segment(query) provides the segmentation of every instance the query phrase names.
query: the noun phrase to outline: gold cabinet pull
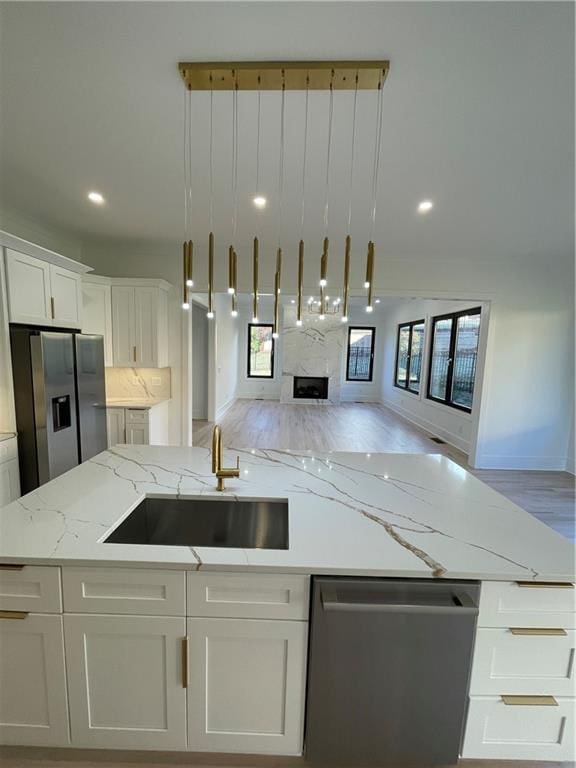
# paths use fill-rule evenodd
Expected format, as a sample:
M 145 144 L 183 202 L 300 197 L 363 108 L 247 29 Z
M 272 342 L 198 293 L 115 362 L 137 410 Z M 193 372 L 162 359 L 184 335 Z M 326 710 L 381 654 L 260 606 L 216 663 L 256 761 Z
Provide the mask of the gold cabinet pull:
M 514 635 L 525 636 L 567 636 L 567 631 L 562 628 L 527 628 L 513 627 L 508 630 Z
M 53 320 L 55 317 L 55 302 L 54 297 L 50 297 L 51 309 L 51 316 Z
M 23 570 L 25 566 L 22 564 L 0 564 L 0 570 L 13 571 L 18 571 Z
M 574 583 L 554 582 L 543 582 L 521 581 L 517 581 L 516 585 L 521 588 L 553 588 L 574 589 Z
M 182 640 L 182 687 L 186 689 L 188 687 L 189 675 L 189 637 L 185 636 Z
M 546 695 L 502 695 L 501 698 L 504 704 L 514 706 L 558 706 L 558 703 L 554 696 Z
M 30 612 L 20 611 L 16 611 L 2 610 L 0 613 L 0 619 L 10 619 L 21 620 L 26 619 Z
M 134 346 L 133 349 L 133 361 L 136 362 L 136 346 Z

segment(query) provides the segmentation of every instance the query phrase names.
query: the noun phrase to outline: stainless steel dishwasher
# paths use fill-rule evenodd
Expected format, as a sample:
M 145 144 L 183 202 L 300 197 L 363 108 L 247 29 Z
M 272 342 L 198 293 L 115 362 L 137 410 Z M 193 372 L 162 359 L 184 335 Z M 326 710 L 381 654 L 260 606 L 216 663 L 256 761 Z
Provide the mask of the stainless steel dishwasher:
M 476 582 L 415 579 L 411 580 L 315 577 L 313 589 L 306 726 L 306 757 L 309 762 L 360 766 L 393 763 L 455 763 L 458 758 L 467 703 L 468 685 L 478 608 L 479 586 Z

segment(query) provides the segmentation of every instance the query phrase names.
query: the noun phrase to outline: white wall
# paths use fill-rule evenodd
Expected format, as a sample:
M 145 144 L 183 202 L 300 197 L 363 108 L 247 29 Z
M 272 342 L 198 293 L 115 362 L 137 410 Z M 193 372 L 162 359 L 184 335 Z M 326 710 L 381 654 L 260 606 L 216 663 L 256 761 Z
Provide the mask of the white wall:
M 238 318 L 231 318 L 231 300 L 229 295 L 217 294 L 214 298 L 214 307 L 215 319 L 209 322 L 214 322 L 215 368 L 214 393 L 214 401 L 215 418 L 218 422 L 232 404 L 237 395 L 239 336 Z
M 191 372 L 192 384 L 192 415 L 194 419 L 208 419 L 208 381 L 209 377 L 208 320 L 206 316 L 206 308 L 192 302 L 192 368 Z
M 471 441 L 475 439 L 481 393 L 482 375 L 482 364 L 486 341 L 487 306 L 483 307 L 483 313 L 477 372 L 472 413 L 467 413 L 427 399 L 426 394 L 428 365 L 430 349 L 431 318 L 438 315 L 469 309 L 480 306 L 482 302 L 462 302 L 431 300 L 406 300 L 385 311 L 384 318 L 384 341 L 382 374 L 382 402 L 409 420 L 468 453 L 470 448 Z M 425 319 L 425 333 L 420 390 L 418 394 L 396 387 L 394 383 L 398 325 L 408 322 Z

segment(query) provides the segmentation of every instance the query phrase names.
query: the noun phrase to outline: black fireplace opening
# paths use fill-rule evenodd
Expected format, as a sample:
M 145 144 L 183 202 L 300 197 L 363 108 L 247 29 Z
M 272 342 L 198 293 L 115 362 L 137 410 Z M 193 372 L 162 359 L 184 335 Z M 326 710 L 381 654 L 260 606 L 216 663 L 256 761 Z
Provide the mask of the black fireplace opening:
M 295 399 L 299 398 L 314 399 L 328 399 L 328 377 L 294 376 L 293 395 Z

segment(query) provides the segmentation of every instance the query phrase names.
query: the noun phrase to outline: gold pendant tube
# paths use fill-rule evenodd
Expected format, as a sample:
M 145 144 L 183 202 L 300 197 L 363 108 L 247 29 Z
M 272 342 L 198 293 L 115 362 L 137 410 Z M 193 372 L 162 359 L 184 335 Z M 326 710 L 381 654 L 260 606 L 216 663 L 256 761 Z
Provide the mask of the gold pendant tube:
M 212 232 L 210 232 L 209 237 L 208 262 L 208 308 L 207 317 L 211 319 L 214 315 L 213 310 L 213 279 L 214 257 L 214 236 Z
M 238 313 L 237 312 L 237 255 L 235 251 L 232 246 L 232 286 L 234 290 L 231 297 L 232 302 L 231 313 L 232 317 L 236 317 Z
M 279 308 L 280 286 L 280 272 L 277 270 L 275 274 L 274 289 L 274 311 L 273 334 L 273 338 L 278 338 L 279 332 Z
M 257 322 L 258 318 L 258 271 L 259 249 L 258 237 L 255 237 L 253 243 L 253 322 Z
M 325 291 L 324 286 L 320 286 L 320 308 L 319 319 L 324 319 L 325 317 L 326 306 Z
M 370 268 L 370 262 L 371 240 L 368 245 L 367 254 L 366 269 L 365 282 L 364 286 L 367 290 L 370 286 L 371 281 Z
M 368 312 L 372 312 L 373 284 L 374 260 L 374 244 L 371 240 L 368 245 L 367 264 L 367 278 L 368 286 L 367 305 L 366 309 Z
M 190 239 L 187 244 L 187 277 L 186 282 L 188 287 L 192 287 L 194 283 L 193 282 L 193 243 Z
M 349 281 L 350 263 L 351 241 L 350 235 L 346 237 L 344 267 L 344 278 L 343 301 L 343 309 L 342 322 L 347 322 L 348 318 L 349 298 Z
M 188 263 L 188 248 L 186 240 L 183 244 L 183 253 L 182 257 L 183 265 L 183 282 L 182 305 L 182 309 L 189 310 L 188 295 L 187 285 Z
M 277 250 L 276 271 L 278 274 L 278 281 L 279 285 L 278 287 L 280 288 L 281 279 L 282 265 L 282 249 L 279 247 Z
M 300 239 L 299 246 L 298 277 L 298 287 L 297 310 L 297 325 L 302 325 L 302 306 L 303 284 L 304 256 L 304 241 Z
M 234 250 L 232 244 L 229 247 L 229 260 L 228 293 L 233 295 L 235 291 L 234 282 Z
M 328 237 L 325 237 L 323 243 L 323 250 L 321 260 L 321 265 L 320 286 L 323 287 L 327 285 L 327 274 L 328 258 L 329 242 Z

